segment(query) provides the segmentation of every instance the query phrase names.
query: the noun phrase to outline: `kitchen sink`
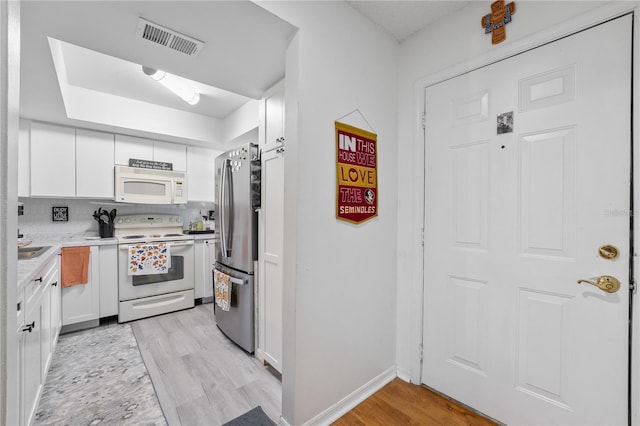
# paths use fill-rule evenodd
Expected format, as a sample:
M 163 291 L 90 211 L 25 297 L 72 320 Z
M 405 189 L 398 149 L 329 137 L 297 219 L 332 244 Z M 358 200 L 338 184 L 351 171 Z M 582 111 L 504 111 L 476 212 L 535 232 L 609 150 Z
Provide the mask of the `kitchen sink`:
M 32 246 L 26 247 L 18 248 L 18 260 L 27 260 L 35 258 L 39 256 L 48 250 L 51 246 Z

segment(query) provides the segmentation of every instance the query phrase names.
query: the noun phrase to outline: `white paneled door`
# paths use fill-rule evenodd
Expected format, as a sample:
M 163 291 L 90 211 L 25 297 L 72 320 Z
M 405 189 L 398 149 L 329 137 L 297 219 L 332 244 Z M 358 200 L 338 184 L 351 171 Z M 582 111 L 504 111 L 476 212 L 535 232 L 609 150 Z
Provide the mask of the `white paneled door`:
M 506 424 L 627 425 L 629 282 L 630 171 L 631 17 L 626 16 L 427 88 L 426 93 L 425 273 L 423 383 Z M 615 277 L 621 284 L 619 291 L 607 292 L 592 284 L 603 276 Z M 601 279 L 604 288 L 614 280 Z

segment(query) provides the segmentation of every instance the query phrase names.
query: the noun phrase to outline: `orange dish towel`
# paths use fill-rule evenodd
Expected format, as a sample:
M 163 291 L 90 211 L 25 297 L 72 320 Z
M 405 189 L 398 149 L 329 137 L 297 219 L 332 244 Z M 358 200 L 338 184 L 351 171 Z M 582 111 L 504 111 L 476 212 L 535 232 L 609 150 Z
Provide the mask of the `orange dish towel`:
M 81 247 L 70 247 L 62 248 L 61 252 L 62 256 L 61 265 L 61 285 L 63 288 L 79 284 L 86 284 L 88 281 L 88 275 L 90 256 L 90 246 L 83 246 Z

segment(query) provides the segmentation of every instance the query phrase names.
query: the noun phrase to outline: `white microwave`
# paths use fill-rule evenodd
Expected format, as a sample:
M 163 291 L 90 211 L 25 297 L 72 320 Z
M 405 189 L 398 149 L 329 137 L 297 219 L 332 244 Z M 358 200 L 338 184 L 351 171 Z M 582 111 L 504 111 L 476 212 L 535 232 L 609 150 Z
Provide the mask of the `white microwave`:
M 183 204 L 187 203 L 187 180 L 185 172 L 160 170 L 115 165 L 115 196 L 114 201 L 119 202 L 147 204 Z

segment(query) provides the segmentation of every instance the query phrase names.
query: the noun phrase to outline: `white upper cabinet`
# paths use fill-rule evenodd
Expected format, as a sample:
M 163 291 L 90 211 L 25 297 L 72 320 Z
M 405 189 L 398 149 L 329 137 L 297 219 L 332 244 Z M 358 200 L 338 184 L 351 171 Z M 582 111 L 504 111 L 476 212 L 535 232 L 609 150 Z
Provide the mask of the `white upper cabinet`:
M 270 144 L 275 142 L 284 137 L 284 110 L 285 106 L 284 99 L 284 81 L 281 81 L 270 89 L 264 99 L 265 129 L 265 135 L 264 144 Z
M 19 124 L 18 168 L 18 197 L 26 197 L 30 196 L 30 130 L 31 122 L 30 120 L 20 119 Z
M 186 150 L 186 146 L 178 144 L 158 141 L 136 137 L 115 134 L 115 164 L 125 165 L 129 165 L 129 159 L 137 159 L 173 163 L 173 170 L 180 171 L 186 171 L 187 157 Z
M 187 171 L 187 146 L 178 144 L 156 141 L 154 141 L 154 156 L 153 160 L 156 161 L 171 163 L 173 164 L 173 170 L 182 171 Z
M 198 147 L 189 147 L 187 151 L 187 167 L 188 201 L 194 201 L 215 202 L 215 158 L 223 152 L 221 151 Z
M 106 133 L 82 129 L 76 129 L 76 197 L 99 198 L 105 198 L 112 199 L 114 195 L 114 135 Z
M 153 140 L 130 136 L 115 134 L 115 164 L 124 165 L 129 165 L 129 159 L 154 160 L 153 155 Z
M 33 122 L 31 126 L 31 139 L 30 172 L 31 196 L 72 197 L 76 195 L 75 186 L 76 182 L 75 163 L 75 128 L 57 126 L 43 123 Z

